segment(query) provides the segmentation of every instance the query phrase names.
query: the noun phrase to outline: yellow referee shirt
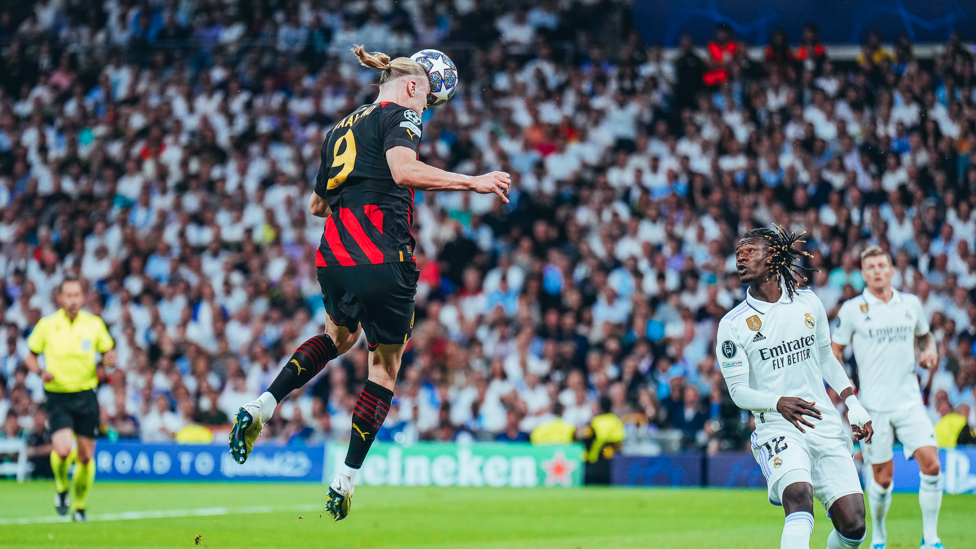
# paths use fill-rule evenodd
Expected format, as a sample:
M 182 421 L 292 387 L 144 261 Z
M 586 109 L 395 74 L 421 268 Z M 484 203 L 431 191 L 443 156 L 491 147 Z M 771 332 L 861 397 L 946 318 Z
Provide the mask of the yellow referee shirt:
M 35 354 L 45 356 L 46 370 L 54 376 L 54 380 L 45 384 L 45 389 L 51 392 L 62 393 L 70 393 L 79 392 L 95 388 L 97 384 L 95 352 L 104 353 L 114 347 L 114 342 L 101 318 L 81 309 L 73 322 L 69 320 L 62 308 L 54 313 L 41 319 L 34 328 L 28 339 L 29 349 Z

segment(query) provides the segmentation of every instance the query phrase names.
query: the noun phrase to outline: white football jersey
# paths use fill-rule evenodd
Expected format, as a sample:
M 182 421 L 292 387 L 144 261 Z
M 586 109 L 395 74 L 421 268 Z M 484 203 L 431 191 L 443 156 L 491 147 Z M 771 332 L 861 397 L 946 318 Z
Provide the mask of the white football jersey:
M 915 373 L 915 337 L 924 336 L 929 332 L 929 325 L 919 299 L 913 295 L 892 290 L 894 295 L 887 304 L 865 289 L 862 295 L 851 299 L 843 304 L 838 315 L 839 324 L 833 333 L 833 342 L 843 345 L 852 345 L 860 381 L 859 400 L 869 412 L 891 412 L 922 403 L 918 382 Z
M 762 302 L 746 292 L 746 300 L 723 317 L 718 328 L 716 353 L 723 376 L 727 377 L 749 373 L 749 388 L 765 393 L 783 397 L 798 397 L 815 404 L 824 418 L 821 422 L 808 418 L 820 430 L 842 429 L 841 417 L 827 395 L 821 367 L 822 353 L 830 353 L 830 337 L 826 313 L 820 299 L 810 290 L 798 290 L 791 300 L 784 288 L 781 298 L 777 303 Z M 778 412 L 759 413 L 756 418 L 757 431 L 765 424 L 789 424 Z

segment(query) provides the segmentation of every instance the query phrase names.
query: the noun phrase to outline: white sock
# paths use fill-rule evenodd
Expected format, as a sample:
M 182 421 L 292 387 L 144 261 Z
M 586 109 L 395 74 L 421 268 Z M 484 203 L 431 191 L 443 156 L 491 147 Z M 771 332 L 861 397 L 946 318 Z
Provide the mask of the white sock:
M 870 507 L 870 513 L 872 520 L 872 544 L 886 544 L 886 516 L 891 504 L 891 496 L 893 485 L 889 485 L 887 489 L 878 484 L 872 476 L 868 483 L 867 490 Z
M 807 512 L 795 512 L 788 515 L 785 520 L 781 541 L 781 549 L 809 549 L 809 542 L 814 526 L 814 518 L 812 514 Z
M 827 549 L 855 549 L 859 547 L 864 540 L 864 536 L 858 540 L 852 540 L 843 536 L 836 530 L 832 530 L 828 538 Z
M 274 396 L 270 392 L 265 392 L 256 400 L 260 405 L 260 414 L 262 425 L 267 423 L 272 417 L 278 403 Z
M 923 539 L 926 545 L 933 545 L 941 541 L 937 533 L 938 520 L 943 494 L 943 478 L 941 473 L 937 475 L 928 475 L 920 473 L 919 503 L 922 511 L 923 521 Z
M 354 486 L 358 477 L 359 469 L 353 468 L 343 463 L 343 465 L 341 466 L 339 474 L 346 476 L 350 479 L 350 483 Z

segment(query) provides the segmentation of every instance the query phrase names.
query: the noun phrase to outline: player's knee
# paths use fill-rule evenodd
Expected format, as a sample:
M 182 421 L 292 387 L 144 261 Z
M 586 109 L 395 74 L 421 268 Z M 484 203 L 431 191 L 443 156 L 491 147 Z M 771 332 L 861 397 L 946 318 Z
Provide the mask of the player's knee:
M 924 463 L 920 462 L 920 470 L 923 474 L 933 476 L 938 476 L 941 472 L 941 465 L 937 458 L 933 460 L 929 460 Z
M 877 484 L 886 490 L 892 483 L 893 477 L 893 472 L 889 470 L 884 469 L 874 471 L 874 479 Z
M 343 331 L 341 333 L 329 334 L 334 342 L 338 355 L 344 354 L 354 346 L 358 340 L 361 332 L 361 328 L 357 328 L 355 332 Z
M 837 526 L 839 533 L 846 538 L 853 540 L 858 540 L 864 538 L 866 531 L 866 523 L 863 514 L 851 514 L 842 518 Z

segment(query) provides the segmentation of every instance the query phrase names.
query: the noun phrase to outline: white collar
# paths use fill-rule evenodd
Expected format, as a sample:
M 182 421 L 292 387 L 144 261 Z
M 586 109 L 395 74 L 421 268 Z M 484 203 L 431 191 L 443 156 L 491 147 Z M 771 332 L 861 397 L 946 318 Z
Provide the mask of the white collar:
M 869 306 L 881 306 L 896 303 L 901 301 L 900 293 L 892 287 L 892 298 L 886 303 L 880 298 L 879 298 L 872 293 L 866 286 L 862 293 L 862 297 Z
M 790 298 L 786 285 L 781 283 L 781 296 L 776 303 L 771 303 L 760 300 L 754 297 L 748 289 L 746 291 L 746 300 L 749 306 L 761 314 L 766 314 L 778 303 L 792 303 L 794 299 Z

